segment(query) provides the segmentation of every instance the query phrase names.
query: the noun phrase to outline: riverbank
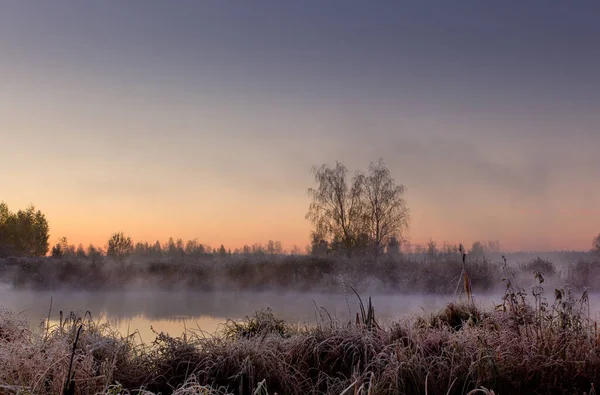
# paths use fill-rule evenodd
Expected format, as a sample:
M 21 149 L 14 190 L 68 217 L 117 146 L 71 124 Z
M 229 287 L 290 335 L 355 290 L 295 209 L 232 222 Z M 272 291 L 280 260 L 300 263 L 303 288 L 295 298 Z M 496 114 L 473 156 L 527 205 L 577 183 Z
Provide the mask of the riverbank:
M 350 387 L 347 393 L 376 394 L 466 394 L 482 386 L 499 394 L 524 393 L 587 393 L 600 378 L 600 348 L 597 324 L 589 318 L 587 294 L 576 297 L 560 289 L 546 302 L 539 281 L 531 301 L 527 301 L 527 293 L 507 282 L 504 303 L 492 310 L 479 309 L 465 300 L 450 304 L 431 316 L 418 316 L 384 325 L 379 324 L 375 308 L 366 299 L 352 322 L 340 322 L 321 309 L 318 324 L 308 327 L 288 324 L 266 309 L 240 323 L 229 322 L 217 337 L 206 337 L 190 332 L 178 338 L 158 333 L 154 342 L 142 345 L 134 341 L 135 333 L 126 338 L 109 326 L 96 323 L 87 316 L 65 316 L 54 326 L 47 325 L 31 332 L 27 323 L 15 313 L 3 310 L 0 316 L 0 386 L 5 393 L 59 394 L 70 381 L 75 394 L 102 393 L 106 394 L 133 393 L 199 393 L 201 388 L 217 393 L 246 394 L 258 389 L 257 394 L 340 394 Z
M 363 294 L 372 292 L 396 294 L 431 293 L 453 295 L 459 282 L 464 268 L 468 273 L 474 293 L 503 291 L 498 279 L 502 277 L 502 259 L 468 258 L 465 266 L 458 254 L 439 254 L 428 256 L 407 255 L 351 258 L 336 256 L 269 255 L 256 256 L 244 255 L 165 258 L 148 258 L 133 256 L 120 263 L 105 257 L 79 258 L 74 256 L 33 258 L 0 259 L 0 280 L 18 289 L 47 290 L 95 290 L 114 291 L 147 289 L 171 291 L 187 290 L 208 292 L 223 290 L 239 291 L 310 292 L 342 292 L 348 283 Z M 578 290 L 600 291 L 600 261 L 591 255 L 585 258 L 557 263 L 539 258 L 532 258 L 527 261 L 510 261 L 506 263 L 518 278 L 530 280 L 536 271 L 543 272 L 547 281 L 556 286 L 568 284 Z

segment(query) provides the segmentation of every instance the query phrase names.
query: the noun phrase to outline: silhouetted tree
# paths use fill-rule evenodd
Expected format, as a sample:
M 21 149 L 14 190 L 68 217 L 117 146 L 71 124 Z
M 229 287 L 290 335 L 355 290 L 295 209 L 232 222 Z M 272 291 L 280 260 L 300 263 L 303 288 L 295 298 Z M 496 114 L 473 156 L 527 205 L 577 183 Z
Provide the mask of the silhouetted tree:
M 430 239 L 430 240 L 427 245 L 427 250 L 426 254 L 429 259 L 433 260 L 437 259 L 439 252 L 436 242 Z
M 206 253 L 205 247 L 201 244 L 200 244 L 196 239 L 187 241 L 185 248 L 185 253 L 192 256 L 197 256 L 202 255 Z
M 459 248 L 458 246 L 454 244 L 450 244 L 446 242 L 444 242 L 443 247 L 442 245 L 441 251 L 443 254 L 448 255 L 458 254 L 459 252 Z
M 134 255 L 139 256 L 145 256 L 149 253 L 148 243 L 137 242 L 134 247 L 133 252 Z
M 165 248 L 166 251 L 168 256 L 172 258 L 176 258 L 181 257 L 185 255 L 184 246 L 182 239 L 178 239 L 176 242 L 172 237 L 170 237 L 167 244 Z
M 254 243 L 251 247 L 251 253 L 257 255 L 265 255 L 266 253 L 266 249 L 262 244 L 258 243 Z
M 61 258 L 63 255 L 64 254 L 61 246 L 60 243 L 57 243 L 52 247 L 51 252 L 51 256 L 54 258 Z
M 500 242 L 496 240 L 495 241 L 491 240 L 489 241 L 488 241 L 486 246 L 485 247 L 486 252 L 491 253 L 499 253 L 500 251 Z
M 472 245 L 472 246 L 468 254 L 470 257 L 477 258 L 483 258 L 485 255 L 485 248 L 482 242 L 478 241 L 475 241 Z
M 294 244 L 291 250 L 291 255 L 302 255 L 303 253 L 302 249 L 298 246 Z
M 281 254 L 283 250 L 282 246 L 280 241 L 277 241 L 269 240 L 267 246 L 267 253 L 271 255 Z
M 92 264 L 95 264 L 101 261 L 103 252 L 101 249 L 97 248 L 92 244 L 90 244 L 87 249 L 87 255 L 92 262 Z
M 377 254 L 381 253 L 383 249 L 392 237 L 396 238 L 401 240 L 403 231 L 408 225 L 409 215 L 406 203 L 402 196 L 405 190 L 405 186 L 396 184 L 384 162 L 381 158 L 377 163 L 371 162 L 369 167 L 369 171 L 367 175 L 360 175 L 358 179 L 362 186 L 359 190 L 362 194 L 362 203 L 364 207 L 366 226 L 369 232 L 369 236 L 373 243 Z
M 77 248 L 76 251 L 76 257 L 80 259 L 86 258 L 87 256 L 83 244 L 80 243 Z
M 32 205 L 24 210 L 20 210 L 17 214 L 17 225 L 18 231 L 19 249 L 23 254 L 33 256 L 42 256 L 46 255 L 49 249 L 49 225 L 44 215 Z
M 6 203 L 2 202 L 0 202 L 0 227 L 4 226 L 5 225 L 7 221 L 9 216 L 10 216 L 10 212 Z
M 313 225 L 312 237 L 321 240 L 333 240 L 342 245 L 347 254 L 351 255 L 357 236 L 365 229 L 365 218 L 364 206 L 361 201 L 362 187 L 361 179 L 355 177 L 350 183 L 346 180 L 347 170 L 343 164 L 336 162 L 336 166 L 331 168 L 325 164 L 319 167 L 313 167 L 312 172 L 317 183 L 317 188 L 309 188 L 308 193 L 312 200 L 306 217 Z
M 306 217 L 313 224 L 312 239 L 330 241 L 332 250 L 345 251 L 349 256 L 354 252 L 368 252 L 371 248 L 377 254 L 381 253 L 391 238 L 402 239 L 403 230 L 408 226 L 408 210 L 403 197 L 404 185 L 396 185 L 383 161 L 380 160 L 376 163 L 371 162 L 367 175 L 359 173 L 349 182 L 346 178 L 348 172 L 345 166 L 337 161 L 334 169 L 324 165 L 312 169 L 317 186 L 308 190 L 311 201 Z
M 171 236 L 168 241 L 166 246 L 164 248 L 169 256 L 172 257 L 175 255 L 176 251 L 176 247 L 174 239 Z
M 163 250 L 159 241 L 157 240 L 151 250 L 152 255 L 156 257 L 161 257 L 162 255 Z
M 592 250 L 596 255 L 600 257 L 600 233 L 598 236 L 594 238 L 592 245 Z
M 182 239 L 180 238 L 178 238 L 175 245 L 176 251 L 176 256 L 181 257 L 183 257 L 185 254 L 184 243 Z
M 68 253 L 69 247 L 68 238 L 64 236 L 59 238 L 56 244 L 52 247 L 51 254 L 52 257 L 58 258 L 62 257 Z
M 440 254 L 444 257 L 442 258 L 448 260 L 455 259 L 460 256 L 459 246 L 451 244 L 444 242 L 444 243 L 440 251 Z
M 69 243 L 69 242 L 67 237 L 63 237 L 58 240 L 61 244 L 62 249 L 65 256 L 73 257 L 75 256 L 75 252 L 76 250 L 74 245 Z
M 9 219 L 11 215 L 7 205 L 3 202 L 0 202 L 0 257 L 8 256 L 10 253 L 10 243 L 8 225 Z
M 106 252 L 107 256 L 112 257 L 116 262 L 120 262 L 131 254 L 133 250 L 133 242 L 129 236 L 125 236 L 123 232 L 113 233 L 107 244 L 107 248 Z
M 480 241 L 475 241 L 472 246 L 471 249 L 468 253 L 469 256 L 476 259 L 479 258 L 483 258 L 487 255 L 493 253 L 500 253 L 500 245 L 499 241 L 486 241 L 488 242 Z
M 19 210 L 16 214 L 11 212 L 5 203 L 0 203 L 0 254 L 4 256 L 8 255 L 29 256 L 45 256 L 49 249 L 49 228 L 48 223 L 44 215 L 32 205 L 23 210 Z

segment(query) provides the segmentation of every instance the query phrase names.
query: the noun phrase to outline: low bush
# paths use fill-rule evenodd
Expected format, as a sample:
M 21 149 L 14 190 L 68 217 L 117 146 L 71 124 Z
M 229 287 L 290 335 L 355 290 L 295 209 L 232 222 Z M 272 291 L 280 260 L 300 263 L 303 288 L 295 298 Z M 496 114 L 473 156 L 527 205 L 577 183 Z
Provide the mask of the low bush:
M 536 272 L 540 272 L 547 276 L 552 276 L 556 275 L 556 267 L 553 262 L 538 257 L 528 262 L 521 264 L 520 269 L 525 272 L 530 274 L 534 274 Z
M 78 259 L 68 257 L 56 258 L 20 258 L 9 265 L 0 263 L 0 279 L 9 282 L 16 288 L 51 289 L 67 288 L 72 290 L 121 289 L 139 286 L 167 289 L 209 290 L 216 289 L 243 290 L 281 290 L 331 292 L 341 292 L 340 277 L 363 293 L 374 287 L 381 293 L 403 293 L 430 292 L 452 294 L 460 281 L 463 267 L 459 256 L 444 259 L 411 259 L 402 256 L 398 257 L 362 258 L 267 255 L 252 258 L 243 256 L 214 257 L 138 260 L 131 258 L 125 262 L 101 261 L 84 258 Z M 474 291 L 485 291 L 492 290 L 499 275 L 498 265 L 486 259 L 467 263 L 466 267 L 472 282 Z

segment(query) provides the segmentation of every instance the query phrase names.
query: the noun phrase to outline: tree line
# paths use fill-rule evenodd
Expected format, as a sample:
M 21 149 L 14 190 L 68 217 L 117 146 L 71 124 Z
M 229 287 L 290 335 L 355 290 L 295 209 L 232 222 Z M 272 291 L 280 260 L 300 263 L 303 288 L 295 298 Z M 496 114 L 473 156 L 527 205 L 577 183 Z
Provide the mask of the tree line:
M 404 198 L 405 186 L 396 182 L 382 159 L 370 163 L 366 172 L 358 171 L 350 178 L 349 171 L 343 163 L 337 161 L 333 167 L 326 164 L 312 167 L 312 172 L 316 186 L 308 189 L 310 203 L 305 218 L 311 222 L 310 245 L 303 249 L 295 246 L 290 253 L 319 255 L 340 254 L 348 256 L 399 254 L 410 219 L 408 206 Z M 166 244 L 141 242 L 135 243 L 122 232 L 115 232 L 103 248 L 90 245 L 86 248 L 81 244 L 77 247 L 69 244 L 67 239 L 63 237 L 52 247 L 51 256 L 58 257 L 66 255 L 95 258 L 105 255 L 120 260 L 132 255 L 149 257 L 247 254 L 281 254 L 285 252 L 279 241 L 269 241 L 266 246 L 259 244 L 247 245 L 232 251 L 222 245 L 218 248 L 212 248 L 195 240 L 170 239 Z M 32 205 L 23 210 L 11 212 L 5 202 L 0 202 L 0 257 L 15 256 L 43 256 L 49 253 L 49 225 L 44 215 Z M 470 252 L 474 256 L 484 255 L 484 250 L 495 251 L 500 247 L 493 243 L 484 246 L 481 242 L 474 242 Z M 435 243 L 431 240 L 427 246 L 418 248 L 417 253 L 435 255 L 438 251 Z M 600 233 L 592 242 L 592 251 L 600 256 Z M 459 248 L 455 246 L 444 248 L 448 250 Z
M 303 249 L 297 246 L 288 251 L 282 248 L 281 242 L 269 240 L 267 244 L 256 243 L 231 250 L 222 245 L 216 249 L 208 245 L 199 243 L 196 239 L 185 241 L 180 238 L 176 240 L 171 237 L 165 244 L 158 241 L 151 243 L 142 241 L 134 242 L 131 237 L 126 235 L 122 232 L 117 232 L 112 235 L 103 247 L 97 247 L 91 244 L 86 248 L 81 243 L 77 246 L 70 244 L 66 237 L 61 237 L 51 250 L 51 256 L 57 258 L 89 258 L 94 261 L 101 257 L 111 258 L 118 262 L 130 256 L 145 259 L 175 258 L 194 257 L 247 255 L 251 256 L 298 255 L 326 255 L 332 252 L 315 251 L 314 246 L 307 246 Z M 446 243 L 439 245 L 431 239 L 425 246 L 407 244 L 404 248 L 403 254 L 421 256 L 435 260 L 459 254 L 459 245 Z M 476 258 L 481 258 L 500 251 L 498 242 L 490 242 L 474 241 L 468 252 L 469 256 Z M 400 255 L 400 247 L 392 248 L 388 245 L 385 253 L 393 257 Z
M 47 254 L 49 247 L 49 225 L 43 213 L 31 205 L 25 209 L 14 212 L 10 211 L 8 207 L 4 202 L 0 202 L 0 257 L 15 256 L 43 256 Z
M 69 257 L 94 259 L 101 257 L 107 257 L 119 262 L 131 256 L 146 259 L 194 257 L 211 256 L 251 255 L 278 255 L 286 253 L 280 241 L 269 240 L 267 244 L 256 243 L 232 250 L 227 248 L 222 244 L 217 248 L 213 248 L 209 245 L 200 243 L 195 239 L 184 242 L 181 238 L 174 240 L 171 236 L 166 244 L 159 241 L 152 243 L 143 241 L 135 242 L 123 232 L 115 232 L 111 236 L 103 247 L 97 247 L 91 244 L 86 249 L 81 243 L 77 247 L 69 242 L 66 237 L 61 237 L 57 243 L 52 247 L 51 256 L 56 258 Z M 291 254 L 302 254 L 301 249 L 297 246 L 292 249 Z

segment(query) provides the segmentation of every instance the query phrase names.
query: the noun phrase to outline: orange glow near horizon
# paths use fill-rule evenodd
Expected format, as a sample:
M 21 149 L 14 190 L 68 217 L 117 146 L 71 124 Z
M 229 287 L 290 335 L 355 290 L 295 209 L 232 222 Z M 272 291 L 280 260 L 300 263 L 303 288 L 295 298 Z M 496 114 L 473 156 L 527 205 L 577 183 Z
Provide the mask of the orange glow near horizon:
M 74 245 L 82 244 L 86 247 L 90 244 L 104 248 L 111 233 L 122 231 L 136 241 L 152 243 L 158 240 L 164 245 L 171 236 L 176 241 L 179 237 L 184 241 L 196 239 L 201 243 L 217 249 L 221 244 L 232 250 L 256 243 L 266 245 L 269 240 L 279 241 L 288 252 L 296 245 L 303 251 L 309 243 L 310 225 L 304 216 L 308 201 L 299 200 L 279 206 L 259 207 L 245 217 L 236 216 L 236 206 L 232 207 L 230 215 L 218 210 L 198 215 L 179 216 L 180 209 L 162 211 L 149 215 L 133 206 L 112 207 L 108 210 L 88 211 L 86 207 L 53 206 L 33 203 L 46 215 L 50 225 L 50 245 L 54 244 L 59 238 L 65 236 Z M 463 243 L 467 248 L 475 241 L 498 240 L 503 251 L 554 250 L 589 250 L 594 233 L 593 225 L 585 222 L 591 212 L 586 210 L 560 211 L 558 220 L 570 218 L 569 222 L 577 231 L 567 229 L 537 228 L 526 223 L 522 225 L 513 217 L 517 215 L 528 222 L 543 214 L 534 212 L 519 212 L 512 215 L 510 208 L 498 212 L 492 218 L 483 214 L 480 221 L 473 217 L 461 219 L 458 211 L 446 216 L 436 213 L 435 207 L 420 206 L 415 204 L 411 209 L 411 224 L 406 235 L 409 244 L 425 246 L 432 239 L 440 248 L 444 243 L 455 244 Z M 15 211 L 29 204 L 12 200 L 6 202 L 11 210 Z M 480 222 L 494 221 L 493 232 Z M 519 232 L 511 232 L 511 228 L 519 228 Z
M 227 2 L 181 2 L 175 7 L 152 1 L 142 7 L 126 2 L 57 2 L 41 5 L 23 1 L 8 2 L 0 14 L 0 143 L 0 197 L 14 212 L 33 202 L 49 219 L 51 245 L 64 235 L 73 243 L 104 245 L 113 232 L 123 231 L 137 241 L 166 242 L 170 236 L 233 249 L 274 239 L 289 250 L 295 244 L 303 249 L 309 242 L 310 224 L 304 219 L 309 203 L 307 189 L 314 185 L 311 166 L 344 162 L 351 176 L 358 170 L 367 170 L 369 162 L 383 159 L 397 183 L 405 185 L 411 223 L 406 237 L 413 245 L 434 242 L 470 245 L 477 240 L 497 240 L 505 251 L 588 250 L 600 229 L 600 154 L 600 91 L 597 13 L 572 7 L 550 7 L 528 19 L 531 9 L 501 2 L 467 13 L 449 1 L 433 13 L 420 6 L 391 5 L 382 11 L 365 2 L 344 2 L 344 7 L 296 6 L 296 2 L 275 2 L 263 8 L 256 4 L 232 5 Z

